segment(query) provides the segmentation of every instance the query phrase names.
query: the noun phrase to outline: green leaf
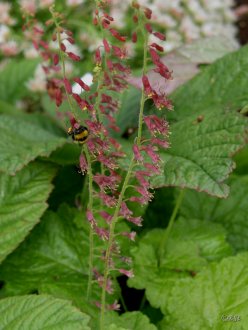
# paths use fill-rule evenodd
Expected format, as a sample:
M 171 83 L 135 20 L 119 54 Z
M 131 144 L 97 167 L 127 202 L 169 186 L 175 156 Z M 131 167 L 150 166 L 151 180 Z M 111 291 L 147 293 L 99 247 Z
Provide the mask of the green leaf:
M 223 260 L 218 264 L 212 264 L 193 279 L 189 278 L 179 282 L 175 285 L 168 300 L 162 309 L 166 315 L 163 329 L 198 330 L 203 330 L 216 329 L 220 330 L 231 329 L 247 329 L 248 305 L 248 253 L 244 253 L 236 256 L 227 258 Z M 240 317 L 240 321 L 234 322 L 224 322 L 221 317 L 230 315 Z
M 0 100 L 0 113 L 6 114 L 10 114 L 15 115 L 20 114 L 20 110 L 15 107 L 15 106 L 9 103 L 8 103 L 5 101 Z
M 225 231 L 221 225 L 213 224 L 205 224 L 200 221 L 192 219 L 192 220 L 179 219 L 175 224 L 172 230 L 166 245 L 166 249 L 159 262 L 159 254 L 162 238 L 166 230 L 155 229 L 146 234 L 139 242 L 138 247 L 131 250 L 134 260 L 134 277 L 129 279 L 128 284 L 132 287 L 139 289 L 146 289 L 146 296 L 152 306 L 158 308 L 162 306 L 167 300 L 174 285 L 182 279 L 193 276 L 211 262 L 222 258 L 232 254 L 232 248 L 225 242 L 226 235 Z
M 235 172 L 236 174 L 245 175 L 247 174 L 248 162 L 248 143 L 245 148 L 236 155 L 234 159 L 237 165 L 237 169 L 236 167 Z
M 244 145 L 244 139 L 246 122 L 242 117 L 236 114 L 228 113 L 224 114 L 218 113 L 206 114 L 201 122 L 197 122 L 197 116 L 188 118 L 180 121 L 171 126 L 172 133 L 170 137 L 171 148 L 162 153 L 162 158 L 165 163 L 163 175 L 154 177 L 153 186 L 157 187 L 166 186 L 175 186 L 183 188 L 185 187 L 206 192 L 211 195 L 219 197 L 227 197 L 229 190 L 228 186 L 223 182 L 228 176 L 235 166 L 234 162 L 230 157 Z
M 20 244 L 39 220 L 41 216 L 47 207 L 46 201 L 52 189 L 51 181 L 55 173 L 55 168 L 49 164 L 37 163 L 32 163 L 26 167 L 15 176 L 12 177 L 2 173 L 0 173 L 0 185 L 1 189 L 0 200 L 0 262 Z
M 147 316 L 146 316 L 140 312 L 127 312 L 119 316 L 115 313 L 110 313 L 106 315 L 105 326 L 106 330 L 110 329 L 109 328 L 109 325 L 111 325 L 113 330 L 135 330 L 155 330 L 157 329 L 155 325 L 151 324 Z
M 27 296 L 13 297 L 0 300 L 0 330 L 18 330 L 22 329 L 29 330 L 41 330 L 45 329 L 58 330 L 90 330 L 88 325 L 89 317 L 72 306 L 70 302 L 64 300 L 56 299 L 47 295 L 42 295 L 38 296 L 35 295 L 31 296 Z
M 24 117 L 18 117 L 18 120 L 12 117 L 3 114 L 0 118 L 0 170 L 12 175 L 38 156 L 48 156 L 54 150 L 65 143 L 67 140 L 44 129 L 38 124 L 28 122 Z
M 247 201 L 248 189 L 248 176 L 239 176 L 230 178 L 231 193 L 228 198 L 224 200 L 220 200 L 209 196 L 205 194 L 199 194 L 193 191 L 187 191 L 181 206 L 180 213 L 188 219 L 196 218 L 204 220 L 204 224 L 210 223 L 210 221 L 220 223 L 228 231 L 228 239 L 233 247 L 237 250 L 248 250 L 248 205 Z
M 83 311 L 98 318 L 99 311 L 93 302 L 100 301 L 100 295 L 101 291 L 96 281 L 93 283 L 92 294 L 88 302 L 86 297 L 88 278 L 89 235 L 89 224 L 85 216 L 85 212 L 80 212 L 74 208 L 70 208 L 66 205 L 62 205 L 56 213 L 49 211 L 45 214 L 40 223 L 14 253 L 7 258 L 0 268 L 0 279 L 6 283 L 1 291 L 3 296 L 26 294 L 33 292 L 46 293 L 61 298 L 70 300 Z M 101 272 L 103 265 L 100 258 L 101 251 L 105 248 L 105 243 L 100 240 L 97 236 L 94 236 L 95 257 L 94 266 Z M 116 297 L 117 291 L 114 295 L 108 295 L 107 301 L 112 304 Z
M 170 115 L 178 120 L 191 115 L 204 114 L 210 110 L 219 113 L 221 109 L 224 110 L 236 110 L 241 108 L 246 105 L 248 101 L 247 88 L 247 75 L 246 73 L 248 69 L 248 46 L 240 48 L 238 51 L 231 53 L 218 60 L 213 64 L 209 66 L 201 73 L 184 85 L 176 90 L 172 95 L 172 98 L 175 109 L 174 113 Z
M 33 60 L 27 59 L 29 60 L 22 60 L 16 61 L 12 60 L 1 72 L 0 79 L 0 99 L 8 102 L 9 103 L 13 103 L 17 100 L 31 92 L 26 89 L 25 84 L 32 75 L 38 63 L 38 60 Z

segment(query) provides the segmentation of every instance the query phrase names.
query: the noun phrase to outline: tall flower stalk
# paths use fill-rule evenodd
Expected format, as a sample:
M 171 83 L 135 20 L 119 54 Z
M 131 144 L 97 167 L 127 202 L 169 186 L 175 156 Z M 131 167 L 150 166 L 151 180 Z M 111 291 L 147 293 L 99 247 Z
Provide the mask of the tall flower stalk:
M 101 288 L 101 300 L 95 303 L 100 307 L 100 330 L 104 329 L 106 311 L 112 309 L 118 309 L 117 301 L 107 305 L 107 294 L 113 293 L 112 282 L 112 271 L 116 271 L 129 277 L 134 276 L 130 267 L 128 258 L 122 256 L 116 238 L 121 235 L 133 241 L 135 237 L 135 232 L 118 232 L 117 227 L 118 222 L 124 220 L 136 226 L 142 226 L 142 218 L 134 214 L 132 210 L 132 203 L 146 205 L 152 198 L 151 187 L 152 177 L 161 173 L 161 160 L 159 154 L 160 148 L 169 148 L 168 137 L 169 129 L 167 121 L 160 115 L 153 114 L 147 115 L 143 112 L 146 100 L 151 99 L 158 110 L 165 108 L 172 110 L 171 103 L 164 94 L 160 94 L 151 86 L 147 72 L 149 61 L 154 64 L 154 71 L 166 80 L 171 78 L 171 73 L 165 64 L 161 61 L 159 53 L 163 52 L 163 48 L 155 42 L 149 44 L 149 34 L 164 42 L 165 38 L 161 33 L 154 31 L 150 23 L 152 13 L 150 9 L 140 6 L 135 0 L 132 4 L 134 13 L 133 18 L 136 27 L 132 35 L 132 42 L 136 42 L 138 38 L 142 38 L 144 50 L 143 57 L 142 84 L 138 121 L 137 134 L 133 140 L 132 153 L 128 167 L 125 172 L 121 164 L 125 155 L 119 142 L 114 139 L 111 132 L 120 130 L 116 124 L 116 114 L 119 108 L 119 94 L 128 86 L 127 79 L 131 72 L 126 62 L 127 56 L 127 50 L 125 44 L 127 37 L 119 33 L 113 26 L 114 18 L 108 15 L 107 1 L 96 0 L 96 7 L 93 20 L 94 25 L 100 29 L 102 38 L 102 45 L 96 49 L 94 59 L 94 78 L 97 88 L 95 92 L 78 77 L 66 77 L 65 59 L 70 59 L 76 62 L 81 60 L 79 56 L 68 49 L 68 44 L 74 44 L 73 33 L 62 27 L 64 20 L 62 16 L 51 9 L 52 19 L 46 24 L 55 26 L 55 33 L 52 40 L 58 42 L 58 49 L 51 51 L 47 43 L 41 40 L 37 46 L 46 50 L 42 53 L 47 64 L 43 66 L 47 76 L 47 88 L 50 98 L 54 100 L 58 109 L 64 100 L 67 100 L 69 110 L 66 114 L 66 119 L 71 122 L 67 132 L 77 144 L 82 145 L 79 163 L 81 174 L 87 174 L 86 182 L 89 194 L 85 193 L 85 185 L 81 194 L 84 213 L 89 223 L 89 249 L 87 298 L 91 300 L 92 283 L 96 280 Z M 106 243 L 102 255 L 104 261 L 103 273 L 93 264 L 95 244 L 94 235 Z M 72 87 L 72 81 L 77 83 L 88 93 L 75 94 Z M 122 260 L 123 268 L 117 267 L 116 260 Z M 126 193 L 132 186 L 132 195 Z M 59 71 L 61 76 L 55 76 Z

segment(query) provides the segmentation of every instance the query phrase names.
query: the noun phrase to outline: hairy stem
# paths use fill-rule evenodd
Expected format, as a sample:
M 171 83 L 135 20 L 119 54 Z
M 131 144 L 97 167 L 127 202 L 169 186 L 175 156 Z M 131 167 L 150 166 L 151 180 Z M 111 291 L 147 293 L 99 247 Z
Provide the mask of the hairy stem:
M 104 277 L 102 289 L 101 302 L 100 326 L 100 330 L 104 330 L 105 304 L 106 306 L 106 290 L 111 258 L 111 251 L 114 240 L 115 234 L 115 230 L 116 224 L 118 220 L 120 208 L 125 197 L 125 193 L 127 188 L 128 188 L 130 179 L 136 162 L 134 156 L 133 156 L 130 162 L 128 170 L 123 183 L 122 187 L 115 210 L 110 227 L 108 244 L 106 252 L 105 259 Z M 142 133 L 143 117 L 145 100 L 145 92 L 143 87 L 141 96 L 139 116 L 138 127 L 138 133 L 136 141 L 138 147 L 141 143 Z M 144 34 L 144 44 L 143 67 L 143 74 L 145 74 L 147 70 L 147 49 L 148 37 L 146 31 Z

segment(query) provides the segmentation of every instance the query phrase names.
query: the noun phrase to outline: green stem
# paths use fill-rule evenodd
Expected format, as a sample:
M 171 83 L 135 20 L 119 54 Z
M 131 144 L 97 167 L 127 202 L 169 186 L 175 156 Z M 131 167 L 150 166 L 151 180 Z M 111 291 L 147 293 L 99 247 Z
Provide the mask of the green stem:
M 114 240 L 115 235 L 114 233 L 116 224 L 118 220 L 119 213 L 121 206 L 128 184 L 129 181 L 132 174 L 132 171 L 135 161 L 134 157 L 132 157 L 128 170 L 127 174 L 124 180 L 123 184 L 118 200 L 110 227 L 109 237 L 107 250 L 106 251 L 105 260 L 104 277 L 102 289 L 101 302 L 100 328 L 100 330 L 104 330 L 104 326 L 105 306 L 106 300 L 106 292 L 107 282 L 109 271 L 109 267 L 111 252 L 112 247 Z
M 159 266 L 161 263 L 162 259 L 167 242 L 171 231 L 174 224 L 175 219 L 177 215 L 179 209 L 183 199 L 184 198 L 185 190 L 182 189 L 179 194 L 177 198 L 176 203 L 169 221 L 168 225 L 160 242 L 159 251 Z
M 142 93 L 140 101 L 140 108 L 138 124 L 137 145 L 138 143 L 138 146 L 141 142 L 142 135 L 143 121 L 143 116 L 145 100 L 144 86 L 142 86 Z M 147 34 L 148 33 L 144 34 L 144 43 L 143 62 L 143 71 L 142 69 L 143 76 L 146 74 L 147 70 L 147 50 L 148 38 Z
M 88 265 L 89 263 L 88 276 L 87 295 L 87 299 L 88 301 L 91 295 L 92 282 L 93 266 L 93 255 L 94 243 L 93 230 L 91 226 L 90 225 L 89 236 L 89 254 Z M 93 174 L 91 164 L 91 160 L 90 155 L 88 149 L 86 145 L 84 145 L 83 148 L 86 158 L 88 166 L 88 189 L 89 193 L 88 208 L 89 210 L 93 210 Z
M 100 330 L 104 330 L 105 305 L 106 303 L 106 291 L 107 283 L 109 272 L 109 267 L 111 255 L 111 251 L 115 236 L 115 227 L 117 222 L 118 222 L 121 205 L 125 196 L 125 192 L 129 185 L 129 182 L 132 175 L 133 168 L 135 165 L 135 160 L 134 155 L 130 162 L 128 170 L 124 180 L 120 194 L 118 200 L 110 227 L 108 244 L 105 257 L 104 279 L 103 282 L 101 300 L 100 328 Z M 138 133 L 136 142 L 138 146 L 141 144 L 142 132 L 143 118 L 145 99 L 145 92 L 143 87 L 142 92 L 140 104 L 140 108 L 138 126 Z M 143 74 L 146 74 L 147 68 L 147 49 L 148 37 L 146 32 L 144 35 L 144 45 L 143 68 Z
M 143 307 L 144 308 L 147 298 L 146 300 L 146 295 L 144 292 L 144 294 L 141 301 L 139 309 L 139 311 L 142 311 Z

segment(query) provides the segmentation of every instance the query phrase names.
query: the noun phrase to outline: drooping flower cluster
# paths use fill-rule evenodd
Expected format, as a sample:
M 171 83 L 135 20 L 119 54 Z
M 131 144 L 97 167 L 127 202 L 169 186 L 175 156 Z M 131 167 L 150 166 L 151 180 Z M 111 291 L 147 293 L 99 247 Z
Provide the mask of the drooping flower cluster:
M 150 23 L 152 12 L 146 7 L 140 6 L 137 2 L 133 2 L 134 13 L 133 17 L 136 27 L 132 35 L 132 43 L 136 42 L 138 38 L 143 38 L 144 44 L 143 85 L 137 135 L 133 142 L 132 153 L 127 171 L 123 164 L 125 156 L 120 143 L 113 138 L 113 132 L 120 132 L 116 122 L 116 114 L 119 108 L 119 94 L 128 86 L 127 79 L 131 72 L 127 64 L 128 52 L 125 46 L 127 38 L 114 28 L 114 18 L 108 14 L 107 1 L 98 1 L 92 22 L 100 30 L 102 44 L 94 52 L 94 74 L 93 81 L 97 87 L 95 91 L 78 76 L 67 76 L 65 65 L 66 61 L 70 60 L 76 63 L 81 60 L 81 54 L 71 48 L 75 44 L 73 33 L 63 27 L 65 17 L 51 9 L 52 17 L 47 23 L 50 27 L 55 25 L 55 32 L 52 39 L 58 46 L 54 47 L 42 38 L 44 31 L 33 24 L 32 43 L 42 57 L 43 61 L 42 68 L 45 74 L 47 93 L 56 104 L 58 111 L 63 101 L 67 101 L 68 109 L 65 120 L 71 122 L 67 132 L 82 148 L 79 163 L 81 174 L 88 174 L 89 188 L 89 198 L 86 209 L 86 217 L 93 232 L 102 240 L 106 242 L 106 250 L 102 253 L 105 264 L 105 270 L 103 275 L 95 266 L 91 271 L 102 289 L 111 294 L 112 290 L 110 271 L 114 270 L 129 277 L 133 276 L 128 257 L 122 255 L 115 237 L 120 235 L 131 241 L 135 241 L 135 231 L 115 232 L 115 225 L 124 218 L 130 225 L 142 226 L 142 218 L 131 209 L 134 202 L 145 206 L 152 199 L 151 186 L 152 177 L 160 174 L 161 169 L 160 148 L 165 149 L 169 147 L 168 138 L 169 129 L 167 121 L 160 115 L 152 114 L 144 115 L 144 104 L 147 99 L 152 99 L 157 109 L 167 108 L 171 110 L 172 106 L 165 94 L 159 94 L 153 89 L 146 74 L 148 58 L 154 65 L 154 69 L 164 80 L 171 79 L 171 72 L 161 60 L 159 54 L 164 49 L 158 44 L 166 38 L 161 33 L 154 31 Z M 82 93 L 75 93 L 73 86 L 76 82 L 82 89 Z M 149 44 L 148 40 L 151 34 L 158 40 Z M 122 261 L 123 266 L 115 266 L 117 258 Z M 105 309 L 105 298 L 102 298 L 100 307 Z M 114 303 L 106 309 L 117 308 L 118 304 Z M 130 186 L 133 190 L 132 195 L 126 193 Z

